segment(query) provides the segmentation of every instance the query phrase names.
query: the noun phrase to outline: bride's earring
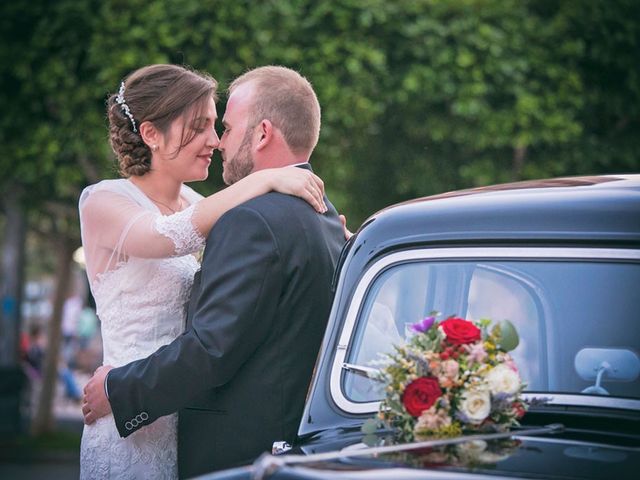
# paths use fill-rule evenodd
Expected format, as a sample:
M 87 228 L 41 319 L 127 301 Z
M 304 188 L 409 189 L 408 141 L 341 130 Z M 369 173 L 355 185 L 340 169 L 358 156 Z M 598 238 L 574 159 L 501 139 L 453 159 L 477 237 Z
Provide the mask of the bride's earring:
M 158 145 L 154 144 L 151 147 L 152 151 L 155 152 L 158 150 Z

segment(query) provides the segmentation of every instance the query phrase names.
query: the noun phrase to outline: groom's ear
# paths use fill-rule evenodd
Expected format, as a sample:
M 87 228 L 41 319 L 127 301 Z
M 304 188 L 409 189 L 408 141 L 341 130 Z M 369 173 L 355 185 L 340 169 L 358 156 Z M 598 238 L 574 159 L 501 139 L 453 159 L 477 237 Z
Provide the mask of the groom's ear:
M 259 124 L 257 129 L 258 142 L 257 140 L 256 150 L 261 150 L 267 146 L 270 143 L 273 136 L 273 127 L 272 123 L 268 120 L 264 119 Z

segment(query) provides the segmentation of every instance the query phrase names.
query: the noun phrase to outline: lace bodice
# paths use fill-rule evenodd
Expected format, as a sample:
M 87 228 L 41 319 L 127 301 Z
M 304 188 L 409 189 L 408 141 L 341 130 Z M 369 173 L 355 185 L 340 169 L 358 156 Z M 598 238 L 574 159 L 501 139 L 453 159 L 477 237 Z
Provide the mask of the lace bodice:
M 194 275 L 198 268 L 198 263 L 193 254 L 165 259 L 131 259 L 114 270 L 99 276 L 93 286 L 98 316 L 101 321 L 101 330 L 103 341 L 104 363 L 116 367 L 124 365 L 134 360 L 148 356 L 161 346 L 169 343 L 184 331 L 185 306 L 188 299 Z
M 178 336 L 184 328 L 185 307 L 198 263 L 192 254 L 203 248 L 204 240 L 191 221 L 199 196 L 187 187 L 183 187 L 182 195 L 190 205 L 187 209 L 169 216 L 162 215 L 154 203 L 128 180 L 107 180 L 85 189 L 80 200 L 82 237 L 91 289 L 95 299 L 103 339 L 104 363 L 116 367 L 149 355 Z
M 127 180 L 110 180 L 88 187 L 81 196 L 80 205 L 82 237 L 90 286 L 95 299 L 103 341 L 104 363 L 117 367 L 149 355 L 181 334 L 186 316 L 186 305 L 198 263 L 194 255 L 204 246 L 204 240 L 190 220 L 201 196 L 184 186 L 181 196 L 191 205 L 185 211 L 164 217 L 157 208 L 137 187 Z M 123 439 L 118 434 L 113 418 L 110 414 L 84 429 L 81 450 L 81 478 L 177 478 L 177 462 L 176 415 L 166 416 Z

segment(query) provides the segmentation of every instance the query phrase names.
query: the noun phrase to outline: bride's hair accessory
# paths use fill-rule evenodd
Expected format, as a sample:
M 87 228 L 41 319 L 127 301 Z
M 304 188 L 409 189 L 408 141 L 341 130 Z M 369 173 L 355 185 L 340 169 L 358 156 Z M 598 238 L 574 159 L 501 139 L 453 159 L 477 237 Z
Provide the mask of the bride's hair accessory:
M 118 94 L 115 100 L 119 104 L 125 115 L 127 115 L 131 122 L 133 131 L 137 133 L 136 123 L 127 103 L 125 101 L 124 96 L 125 88 L 125 84 L 122 80 Z

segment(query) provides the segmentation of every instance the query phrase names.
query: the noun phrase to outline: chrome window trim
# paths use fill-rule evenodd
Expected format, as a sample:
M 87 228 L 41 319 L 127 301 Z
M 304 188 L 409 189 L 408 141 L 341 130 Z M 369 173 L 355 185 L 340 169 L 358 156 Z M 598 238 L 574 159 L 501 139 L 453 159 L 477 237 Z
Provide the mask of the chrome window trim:
M 350 414 L 371 414 L 378 410 L 380 402 L 353 402 L 344 395 L 341 388 L 341 377 L 348 347 L 362 301 L 371 283 L 380 272 L 393 265 L 416 260 L 456 260 L 465 259 L 484 260 L 488 259 L 547 260 L 561 259 L 582 260 L 601 260 L 640 261 L 640 250 L 628 249 L 582 248 L 578 247 L 566 248 L 524 247 L 460 247 L 458 248 L 438 248 L 407 250 L 387 255 L 377 261 L 366 270 L 357 285 L 349 305 L 331 367 L 330 378 L 330 394 L 337 407 Z M 572 400 L 568 405 L 583 405 L 612 407 L 610 398 L 592 397 L 573 395 L 552 395 L 555 403 Z M 630 407 L 618 407 L 638 409 L 640 401 L 630 400 Z M 586 403 L 580 403 L 582 398 L 589 399 Z M 624 399 L 614 399 L 625 404 Z M 339 287 L 343 283 L 340 278 Z

